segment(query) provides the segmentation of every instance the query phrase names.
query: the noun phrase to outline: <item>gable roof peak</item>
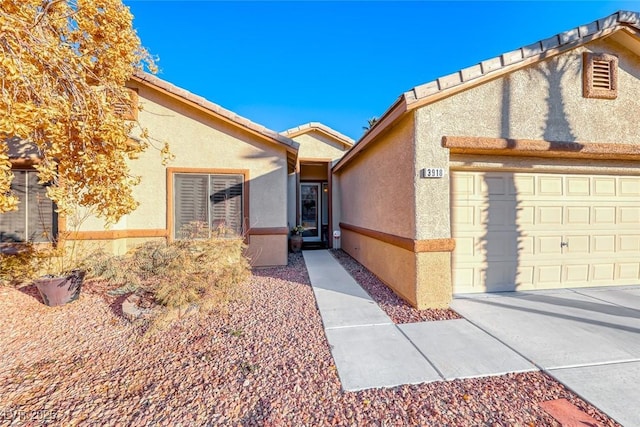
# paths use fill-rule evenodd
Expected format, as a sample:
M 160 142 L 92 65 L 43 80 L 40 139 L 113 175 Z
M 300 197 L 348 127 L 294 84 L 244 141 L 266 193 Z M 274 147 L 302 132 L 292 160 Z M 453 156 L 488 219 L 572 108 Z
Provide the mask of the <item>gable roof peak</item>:
M 604 18 L 570 29 L 534 43 L 505 53 L 499 56 L 482 61 L 480 63 L 413 88 L 402 95 L 408 105 L 444 91 L 492 74 L 522 63 L 541 59 L 552 53 L 586 43 L 596 38 L 607 35 L 623 26 L 629 26 L 640 31 L 640 13 L 632 11 L 618 11 Z
M 265 127 L 222 107 L 202 97 L 177 86 L 156 76 L 143 71 L 136 71 L 132 79 L 143 85 L 150 87 L 165 93 L 179 100 L 184 103 L 193 105 L 203 110 L 212 116 L 216 116 L 231 123 L 236 126 L 262 138 L 279 145 L 285 148 L 287 152 L 287 159 L 289 174 L 294 170 L 297 159 L 299 147 L 299 143 L 286 136 Z
M 620 10 L 608 16 L 584 25 L 579 26 L 534 43 L 508 52 L 424 84 L 415 87 L 401 94 L 396 100 L 382 115 L 373 127 L 366 132 L 359 141 L 333 168 L 335 173 L 347 164 L 373 140 L 390 126 L 410 111 L 437 101 L 502 75 L 559 54 L 597 39 L 611 35 L 619 30 L 630 29 L 640 38 L 640 12 Z
M 310 122 L 281 132 L 281 134 L 290 138 L 291 138 L 314 131 L 317 131 L 329 136 L 347 146 L 352 146 L 355 142 L 353 139 L 319 122 Z

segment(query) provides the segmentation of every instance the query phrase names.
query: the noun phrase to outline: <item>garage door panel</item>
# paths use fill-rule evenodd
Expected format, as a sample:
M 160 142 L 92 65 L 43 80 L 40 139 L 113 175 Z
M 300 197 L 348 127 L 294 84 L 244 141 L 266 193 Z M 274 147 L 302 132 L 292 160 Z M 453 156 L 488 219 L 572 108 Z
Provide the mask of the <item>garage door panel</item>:
M 640 262 L 630 262 L 628 263 L 619 263 L 617 266 L 617 279 L 622 280 L 628 280 L 632 283 L 640 279 Z
M 517 224 L 522 227 L 523 226 L 530 226 L 535 225 L 535 206 L 526 205 L 522 205 L 518 204 L 516 208 L 516 214 Z
M 593 185 L 593 195 L 596 197 L 603 197 L 616 196 L 616 179 L 607 177 L 592 177 Z
M 564 240 L 567 244 L 565 251 L 568 254 L 573 254 L 586 255 L 590 253 L 590 240 L 591 240 L 589 235 L 575 235 L 571 236 L 566 236 Z
M 640 235 L 627 234 L 629 235 L 622 235 L 618 236 L 619 242 L 618 247 L 618 251 L 622 253 L 626 252 L 633 253 L 640 253 Z
M 535 177 L 531 175 L 515 175 L 513 178 L 513 185 L 514 195 L 516 194 L 520 197 L 532 196 L 535 195 Z
M 550 285 L 556 285 L 561 282 L 562 266 L 560 265 L 545 265 L 537 267 L 537 282 L 541 284 Z
M 560 176 L 546 175 L 538 175 L 538 187 L 536 195 L 543 196 L 563 196 L 563 178 Z
M 598 206 L 593 208 L 594 216 L 593 214 L 594 221 L 593 221 L 595 225 L 608 224 L 615 224 L 616 220 L 616 210 L 615 206 Z
M 592 281 L 603 281 L 608 282 L 614 280 L 615 263 L 602 263 L 600 264 L 592 264 Z
M 566 177 L 566 195 L 571 197 L 580 196 L 578 197 L 586 196 L 590 196 L 590 188 L 591 186 L 589 177 L 579 176 L 581 177 Z
M 632 177 L 627 178 L 619 178 L 619 193 L 621 197 L 636 197 L 640 196 L 640 178 Z
M 615 251 L 615 235 L 599 235 L 597 236 L 593 236 L 592 239 L 593 248 L 592 253 L 597 254 L 609 254 Z
M 582 227 L 590 224 L 590 213 L 591 209 L 587 206 L 568 206 L 565 211 L 566 211 L 566 216 L 565 223 L 570 226 Z
M 537 224 L 542 225 L 561 225 L 563 216 L 563 208 L 559 206 L 542 206 L 538 208 L 538 217 Z
M 564 287 L 640 284 L 640 178 L 628 176 L 587 175 L 516 172 L 453 171 L 452 175 L 454 187 L 463 182 L 464 192 L 452 193 L 452 227 L 457 246 L 453 254 L 454 292 L 479 292 L 503 290 L 519 290 Z
M 452 193 L 459 195 L 473 195 L 478 194 L 475 188 L 475 180 L 476 176 L 472 174 L 455 174 L 453 178 L 451 186 L 452 186 Z
M 589 264 L 574 264 L 570 265 L 565 265 L 563 274 L 563 282 L 569 283 L 586 282 L 589 280 Z
M 562 254 L 562 236 L 556 235 L 554 236 L 544 236 L 538 237 L 538 241 L 536 254 L 545 256 L 548 255 Z
M 640 226 L 640 207 L 626 207 L 624 206 L 619 208 L 619 220 L 620 224 L 623 224 Z

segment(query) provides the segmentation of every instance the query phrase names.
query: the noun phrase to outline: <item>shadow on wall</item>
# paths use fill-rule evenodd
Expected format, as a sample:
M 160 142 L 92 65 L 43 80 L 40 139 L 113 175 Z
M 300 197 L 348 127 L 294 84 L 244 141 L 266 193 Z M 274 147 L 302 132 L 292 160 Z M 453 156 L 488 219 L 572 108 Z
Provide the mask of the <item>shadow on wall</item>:
M 529 243 L 521 228 L 522 221 L 530 221 L 534 218 L 527 218 L 520 199 L 521 190 L 514 172 L 484 172 L 483 177 L 483 187 L 482 192 L 485 203 L 481 217 L 485 232 L 475 247 L 483 254 L 484 266 L 481 279 L 487 292 L 513 291 L 524 284 L 534 285 L 533 267 L 522 266 L 522 257 L 534 253 L 533 243 Z M 563 94 L 563 79 L 570 70 L 574 70 L 573 78 L 580 78 L 581 66 L 576 67 L 574 61 L 582 61 L 580 56 L 573 55 L 554 58 L 531 68 L 529 72 L 541 75 L 546 83 L 546 95 L 545 99 L 547 110 L 544 124 L 541 128 L 542 140 L 551 141 L 574 142 L 576 137 L 567 116 Z M 526 123 L 514 123 L 511 109 L 514 97 L 510 75 L 503 79 L 501 122 L 501 137 L 510 140 L 515 137 L 535 138 L 535 135 L 523 135 L 521 129 L 526 127 Z M 530 75 L 531 91 L 536 90 L 537 79 Z M 581 146 L 577 143 L 575 149 L 579 150 Z M 551 144 L 552 148 L 562 143 Z
M 547 105 L 547 113 L 545 123 L 541 130 L 544 141 L 552 141 L 573 142 L 577 140 L 567 116 L 563 94 L 563 79 L 571 69 L 574 71 L 571 77 L 575 79 L 581 79 L 582 60 L 580 54 L 576 54 L 553 58 L 537 66 L 530 69 L 532 73 L 536 73 L 543 77 L 547 83 L 547 92 L 545 100 Z M 581 65 L 575 67 L 576 62 Z M 581 97 L 581 93 L 575 95 Z
M 515 291 L 520 282 L 527 279 L 521 276 L 520 258 L 523 248 L 522 235 L 517 219 L 520 210 L 516 184 L 513 173 L 502 173 L 484 172 L 482 180 L 482 193 L 485 202 L 483 211 L 481 213 L 481 223 L 484 227 L 485 233 L 480 239 L 476 247 L 483 255 L 484 267 L 481 273 L 481 279 L 486 292 Z

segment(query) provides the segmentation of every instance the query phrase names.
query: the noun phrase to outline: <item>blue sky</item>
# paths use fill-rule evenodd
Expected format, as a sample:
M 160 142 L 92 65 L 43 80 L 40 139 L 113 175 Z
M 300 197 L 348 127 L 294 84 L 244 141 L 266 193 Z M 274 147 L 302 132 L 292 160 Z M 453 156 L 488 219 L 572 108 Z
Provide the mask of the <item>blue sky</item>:
M 275 131 L 281 131 L 312 121 L 321 122 L 357 140 L 369 118 L 381 115 L 405 91 L 484 60 L 622 10 L 640 11 L 640 1 L 536 2 L 513 1 L 485 2 L 479 1 L 425 2 L 309 2 L 252 2 L 124 0 L 134 15 L 134 25 L 144 45 L 159 58 L 159 77 L 205 98 Z

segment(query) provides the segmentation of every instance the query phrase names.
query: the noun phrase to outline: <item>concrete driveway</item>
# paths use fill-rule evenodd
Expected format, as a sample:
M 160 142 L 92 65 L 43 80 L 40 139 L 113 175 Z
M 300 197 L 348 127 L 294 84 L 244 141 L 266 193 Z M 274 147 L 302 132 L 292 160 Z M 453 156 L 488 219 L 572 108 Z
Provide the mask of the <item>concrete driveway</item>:
M 471 322 L 502 342 L 625 426 L 640 426 L 640 286 L 610 288 L 593 288 L 469 295 L 456 296 L 451 307 Z

